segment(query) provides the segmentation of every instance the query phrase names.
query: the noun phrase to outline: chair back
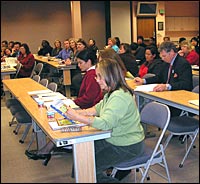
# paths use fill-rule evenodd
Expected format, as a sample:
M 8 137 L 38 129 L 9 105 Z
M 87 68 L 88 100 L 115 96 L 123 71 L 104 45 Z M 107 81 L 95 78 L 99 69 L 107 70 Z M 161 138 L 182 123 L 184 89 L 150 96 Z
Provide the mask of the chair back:
M 53 91 L 54 92 L 58 91 L 57 90 L 57 84 L 54 82 L 52 82 L 48 84 L 47 88 Z
M 36 66 L 37 62 L 35 60 L 34 64 L 30 77 L 31 79 L 34 75 L 34 73 Z
M 162 104 L 154 101 L 145 105 L 143 109 L 141 111 L 141 122 L 158 127 L 162 129 L 165 128 L 167 128 L 170 118 L 170 111 L 168 106 L 164 104 Z M 167 123 L 167 127 L 166 125 Z
M 197 86 L 193 88 L 192 92 L 199 93 L 199 85 L 197 85 Z
M 198 84 L 199 86 L 199 76 L 195 75 L 192 76 L 193 84 L 193 88 L 195 88 Z
M 49 79 L 42 79 L 38 82 L 41 84 L 46 87 L 47 87 L 49 81 L 47 80 Z
M 20 64 L 19 62 L 16 67 L 16 73 L 14 77 L 15 78 L 17 78 L 20 70 L 22 66 L 21 62 Z
M 154 76 L 156 75 L 152 73 L 149 73 L 145 74 L 142 78 L 144 79 L 149 78 Z
M 36 81 L 36 82 L 40 82 L 40 76 L 38 75 L 34 75 L 32 79 Z
M 37 63 L 37 64 L 34 71 L 36 75 L 40 75 L 43 69 L 43 63 Z

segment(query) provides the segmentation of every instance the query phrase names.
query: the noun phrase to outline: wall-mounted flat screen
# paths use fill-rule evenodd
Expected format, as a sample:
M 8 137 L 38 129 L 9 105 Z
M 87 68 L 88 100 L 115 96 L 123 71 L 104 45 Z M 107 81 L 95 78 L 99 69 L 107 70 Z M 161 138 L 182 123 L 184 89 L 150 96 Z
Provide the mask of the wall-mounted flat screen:
M 137 16 L 156 16 L 158 11 L 158 3 L 156 2 L 138 2 L 137 7 Z

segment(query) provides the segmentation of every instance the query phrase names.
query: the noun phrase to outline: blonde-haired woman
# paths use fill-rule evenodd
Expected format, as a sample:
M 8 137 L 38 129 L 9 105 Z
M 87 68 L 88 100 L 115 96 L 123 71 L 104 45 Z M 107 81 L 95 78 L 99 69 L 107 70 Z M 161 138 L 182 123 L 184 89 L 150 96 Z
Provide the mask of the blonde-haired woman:
M 199 56 L 195 50 L 193 48 L 190 42 L 189 42 L 185 40 L 186 41 L 182 41 L 180 45 L 181 46 L 181 50 L 177 53 L 180 53 L 178 54 L 184 57 L 190 64 L 191 65 L 198 65 L 199 67 Z

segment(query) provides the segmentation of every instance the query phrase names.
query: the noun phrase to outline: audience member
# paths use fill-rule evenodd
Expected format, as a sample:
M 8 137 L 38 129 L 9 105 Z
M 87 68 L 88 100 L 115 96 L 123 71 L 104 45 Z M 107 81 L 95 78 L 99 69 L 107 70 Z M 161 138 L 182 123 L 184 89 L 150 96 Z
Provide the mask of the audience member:
M 96 41 L 94 39 L 90 38 L 88 42 L 88 49 L 89 49 L 95 53 L 96 55 L 97 53 L 98 47 L 96 45 Z
M 140 66 L 138 76 L 141 78 L 148 73 L 157 74 L 155 75 L 159 74 L 160 71 L 162 66 L 163 61 L 160 58 L 159 60 L 158 52 L 157 48 L 153 46 L 147 46 L 145 49 L 145 55 L 146 61 Z
M 163 61 L 163 66 L 161 67 L 161 71 L 156 75 L 153 77 L 148 78 L 144 79 L 137 77 L 134 79 L 137 85 L 138 84 L 145 84 L 158 83 L 158 85 L 154 87 L 153 91 L 157 91 L 174 90 L 186 90 L 191 91 L 193 87 L 192 78 L 192 71 L 191 66 L 187 60 L 179 55 L 177 52 L 177 48 L 173 42 L 162 42 L 159 48 L 160 55 Z M 175 116 L 180 114 L 180 110 L 175 109 L 171 107 L 171 112 L 172 116 Z
M 78 67 L 75 69 L 71 70 L 71 82 L 72 80 L 71 88 L 72 96 L 77 96 L 79 92 L 82 80 L 82 73 L 79 67 Z M 65 62 L 66 65 L 70 65 L 70 64 L 79 66 L 78 65 L 76 57 L 79 52 L 83 50 L 88 48 L 88 46 L 86 42 L 81 38 L 80 37 L 77 41 L 77 50 L 74 56 L 73 60 L 68 58 Z
M 126 43 L 121 43 L 120 46 L 119 55 L 123 62 L 128 72 L 129 71 L 135 78 L 138 74 L 138 69 L 139 71 L 135 56 L 133 55 L 131 51 L 130 44 Z
M 54 48 L 52 49 L 51 56 L 57 56 L 62 49 L 62 45 L 60 40 L 55 40 L 54 44 Z
M 157 49 L 156 41 L 155 43 L 155 38 L 154 37 L 150 37 L 149 40 L 149 45 L 152 46 L 156 47 Z
M 103 97 L 103 95 L 99 85 L 96 81 L 95 78 L 96 77 L 95 70 L 95 66 L 97 62 L 96 53 L 93 52 L 93 51 L 86 49 L 84 49 L 77 54 L 77 58 L 78 66 L 82 72 L 85 72 L 81 85 L 78 96 L 74 101 L 81 109 L 83 109 L 91 107 L 100 101 Z
M 3 40 L 1 43 L 1 47 L 6 47 L 7 49 L 8 45 L 8 41 L 7 40 Z
M 192 46 L 195 47 L 195 51 L 199 54 L 199 41 L 197 37 L 193 37 L 190 41 L 191 41 Z
M 51 56 L 52 50 L 53 49 L 50 45 L 50 43 L 46 40 L 42 40 L 41 46 L 43 47 L 39 48 L 38 55 L 40 55 L 45 56 L 49 54 L 49 56 Z
M 9 41 L 8 45 L 8 49 L 9 48 L 12 50 L 14 46 L 14 41 Z
M 114 38 L 108 38 L 107 45 L 105 48 L 112 48 L 117 54 L 119 52 L 119 48 L 116 44 L 116 39 Z
M 105 170 L 111 166 L 113 166 L 121 162 L 137 156 L 143 153 L 144 136 L 144 132 L 140 120 L 140 115 L 137 106 L 133 97 L 132 91 L 127 85 L 125 81 L 124 76 L 118 61 L 106 58 L 99 61 L 96 66 L 96 79 L 99 84 L 101 88 L 105 93 L 103 100 L 102 100 L 94 106 L 90 108 L 82 110 L 75 110 L 69 107 L 66 112 L 66 115 L 71 119 L 76 120 L 98 129 L 103 130 L 111 130 L 111 138 L 105 139 L 95 141 L 95 154 L 96 172 L 97 182 L 99 183 L 120 182 L 115 178 L 111 177 L 104 174 Z
M 137 42 L 138 46 L 144 47 L 145 49 L 146 45 L 144 42 L 144 37 L 142 36 L 138 36 L 137 38 Z
M 14 41 L 14 45 L 12 49 L 12 57 L 17 57 L 21 54 L 20 53 L 21 42 L 16 41 L 15 43 Z
M 165 36 L 163 39 L 164 43 L 166 41 L 170 41 L 170 37 L 169 36 Z
M 12 57 L 12 50 L 8 48 L 7 47 L 4 51 L 4 53 L 2 57 L 1 56 L 1 61 L 4 62 L 5 60 L 5 58 L 10 57 Z
M 120 46 L 120 44 L 121 42 L 119 37 L 114 37 L 116 41 L 116 44 L 119 48 Z
M 69 41 L 70 46 L 71 50 L 70 57 L 67 59 L 69 63 L 73 62 L 72 63 L 74 62 L 77 50 L 77 40 L 74 38 L 70 38 Z
M 59 58 L 63 60 L 67 60 L 70 56 L 71 50 L 69 42 L 69 39 L 66 39 L 64 42 L 64 48 L 60 51 L 58 55 L 54 56 L 57 58 Z
M 178 43 L 177 47 L 178 51 L 181 50 L 181 42 L 187 39 L 184 37 L 180 37 Z
M 127 71 L 127 70 L 124 63 L 123 62 L 119 55 L 120 54 L 118 54 L 111 48 L 107 48 L 103 50 L 100 50 L 99 52 L 99 56 L 98 60 L 100 61 L 101 59 L 108 58 L 116 60 L 119 64 L 122 70 L 125 78 Z
M 20 49 L 20 54 L 17 58 L 17 62 L 19 62 L 23 65 L 22 66 L 19 72 L 18 77 L 19 78 L 30 77 L 32 70 L 34 66 L 35 60 L 33 55 L 30 51 L 29 47 L 26 43 L 22 43 L 24 44 L 21 44 Z
M 186 41 L 182 41 L 180 45 L 181 46 L 181 50 L 178 52 L 180 56 L 183 56 L 190 64 L 191 65 L 198 65 L 199 67 L 199 55 L 192 47 L 190 42 Z
M 137 46 L 139 45 L 135 42 L 133 42 L 130 44 L 131 50 L 131 51 L 135 56 L 137 61 L 138 60 L 139 60 L 138 65 L 140 65 L 144 63 L 145 59 L 145 48 L 141 46 Z

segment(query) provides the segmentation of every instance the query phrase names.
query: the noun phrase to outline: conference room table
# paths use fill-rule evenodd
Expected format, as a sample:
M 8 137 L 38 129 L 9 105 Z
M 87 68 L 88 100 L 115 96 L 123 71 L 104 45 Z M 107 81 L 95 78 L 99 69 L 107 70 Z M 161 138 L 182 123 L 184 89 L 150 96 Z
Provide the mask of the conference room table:
M 179 109 L 199 115 L 199 106 L 189 103 L 189 100 L 199 100 L 199 94 L 190 91 L 184 90 L 175 90 L 171 91 L 156 92 L 148 91 L 150 92 L 144 91 L 134 91 L 135 96 L 138 107 L 140 107 L 140 102 L 143 101 L 139 99 L 141 98 L 144 98 L 159 102 L 167 105 L 172 106 Z M 133 80 L 128 80 L 126 81 L 129 86 L 130 87 L 134 90 L 135 90 L 137 85 L 135 84 Z
M 65 87 L 66 96 L 69 97 L 71 96 L 70 90 L 71 80 L 71 70 L 76 69 L 77 66 L 75 65 L 71 65 L 59 64 L 60 62 L 60 60 L 55 58 L 56 57 L 49 57 L 49 58 L 44 56 L 40 56 L 36 54 L 34 54 L 34 57 L 37 62 L 41 62 L 57 69 L 58 70 L 62 70 L 63 72 L 63 84 Z
M 63 132 L 59 130 L 55 131 L 52 130 L 48 122 L 47 113 L 47 108 L 39 108 L 37 102 L 27 92 L 42 90 L 48 90 L 48 89 L 30 78 L 22 78 L 20 79 L 3 80 L 4 84 L 7 88 L 19 101 L 30 115 L 32 119 L 33 127 L 37 127 L 34 130 L 36 134 L 40 133 L 40 136 L 37 135 L 37 143 L 40 149 L 42 147 L 46 144 L 46 136 L 52 141 L 54 142 L 57 147 L 72 145 L 73 147 L 73 154 L 75 174 L 75 179 L 77 183 L 95 183 L 96 181 L 95 153 L 94 150 L 94 141 L 96 140 L 108 138 L 111 136 L 111 131 L 104 131 L 93 128 L 89 126 L 82 127 L 82 131 L 78 132 Z M 56 118 L 60 118 L 60 115 L 56 113 Z

